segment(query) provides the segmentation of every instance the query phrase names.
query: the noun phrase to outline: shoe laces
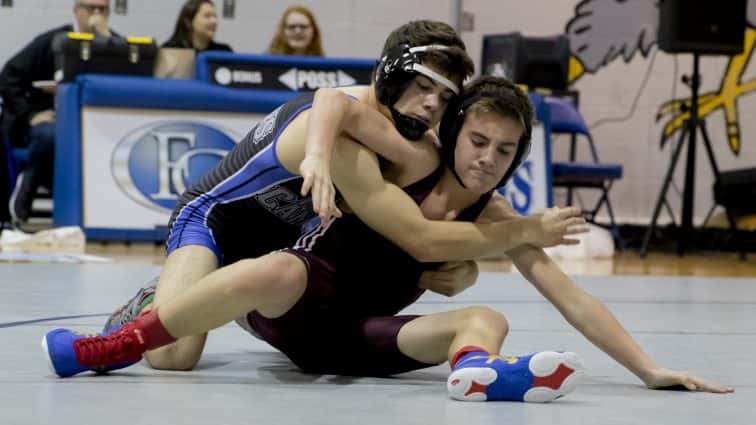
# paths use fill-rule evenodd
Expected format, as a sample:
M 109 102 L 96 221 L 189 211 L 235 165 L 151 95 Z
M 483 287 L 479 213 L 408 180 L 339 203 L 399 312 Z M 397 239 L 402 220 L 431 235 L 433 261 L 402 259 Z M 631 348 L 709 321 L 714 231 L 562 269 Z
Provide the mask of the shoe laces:
M 95 336 L 79 339 L 74 342 L 74 349 L 78 360 L 81 364 L 89 366 L 105 366 L 131 360 L 137 360 L 141 358 L 142 352 L 140 345 L 134 336 L 130 332 L 126 332 L 122 329 L 115 333 L 107 336 Z
M 120 317 L 119 324 L 119 326 L 122 326 L 132 321 L 134 317 L 134 315 L 132 311 L 131 310 L 127 310 L 127 306 L 123 306 L 116 314 Z
M 130 320 L 132 320 L 140 314 L 142 310 L 142 305 L 147 298 L 151 296 L 156 292 L 154 288 L 149 287 L 145 287 L 140 289 L 140 290 L 133 301 L 123 308 L 127 311 L 123 318 Z

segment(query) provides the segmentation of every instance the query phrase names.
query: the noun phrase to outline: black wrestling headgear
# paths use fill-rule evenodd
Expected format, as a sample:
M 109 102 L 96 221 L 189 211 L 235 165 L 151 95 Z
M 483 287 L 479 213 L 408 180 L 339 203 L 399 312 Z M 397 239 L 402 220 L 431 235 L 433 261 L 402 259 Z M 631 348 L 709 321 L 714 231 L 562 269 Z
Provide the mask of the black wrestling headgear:
M 418 74 L 424 75 L 452 90 L 455 94 L 459 94 L 459 87 L 447 78 L 422 64 L 421 55 L 429 49 L 444 50 L 448 46 L 440 45 L 432 45 L 412 47 L 408 44 L 400 44 L 389 50 L 378 63 L 375 74 L 375 90 L 378 101 L 389 108 L 398 131 L 406 138 L 410 140 L 419 140 L 428 129 L 427 125 L 421 121 L 400 113 L 394 107 L 408 83 Z
M 440 123 L 439 133 L 442 149 L 442 160 L 452 172 L 462 186 L 466 187 L 455 170 L 455 152 L 458 136 L 464 122 L 466 110 L 472 105 L 484 98 L 491 98 L 495 102 L 502 96 L 495 91 L 483 89 L 469 89 L 469 85 L 448 107 Z M 526 158 L 530 150 L 531 143 L 532 123 L 525 117 L 519 117 L 523 120 L 524 131 L 519 141 L 512 164 L 496 187 L 503 187 Z M 507 85 L 498 89 L 504 88 L 514 90 L 519 90 L 507 80 Z

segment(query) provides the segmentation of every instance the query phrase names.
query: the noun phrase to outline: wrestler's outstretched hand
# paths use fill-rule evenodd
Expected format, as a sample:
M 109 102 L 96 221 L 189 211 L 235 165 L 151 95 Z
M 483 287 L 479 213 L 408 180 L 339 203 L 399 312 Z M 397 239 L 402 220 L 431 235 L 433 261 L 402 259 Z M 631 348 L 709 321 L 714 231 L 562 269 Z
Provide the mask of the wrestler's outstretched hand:
M 692 375 L 687 372 L 673 370 L 662 368 L 658 368 L 651 371 L 648 376 L 644 378 L 646 386 L 651 389 L 668 390 L 684 390 L 705 392 L 718 393 L 730 393 L 735 392 L 733 388 L 720 385 L 719 384 L 707 381 L 699 377 Z
M 331 179 L 329 162 L 316 156 L 311 155 L 307 155 L 301 163 L 299 168 L 300 173 L 304 180 L 301 187 L 301 195 L 305 196 L 311 191 L 314 212 L 319 215 L 323 224 L 327 224 L 332 217 L 342 217 L 342 212 L 337 208 L 335 200 L 336 191 Z
M 569 236 L 588 232 L 588 227 L 580 209 L 576 207 L 553 207 L 527 217 L 534 222 L 531 244 L 542 248 L 560 245 L 576 245 L 580 243 L 579 239 L 569 237 Z

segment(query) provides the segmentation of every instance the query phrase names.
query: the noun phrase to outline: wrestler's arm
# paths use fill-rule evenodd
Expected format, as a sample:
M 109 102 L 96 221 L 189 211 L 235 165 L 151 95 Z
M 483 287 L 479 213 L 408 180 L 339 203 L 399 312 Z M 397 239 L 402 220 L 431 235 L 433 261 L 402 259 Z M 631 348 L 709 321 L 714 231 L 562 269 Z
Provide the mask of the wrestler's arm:
M 531 243 L 541 246 L 550 246 L 569 242 L 565 237 L 573 232 L 576 208 L 566 208 L 549 215 L 535 215 L 506 222 L 477 225 L 472 223 L 433 221 L 427 220 L 416 203 L 401 189 L 384 181 L 375 154 L 363 146 L 343 136 L 338 136 L 344 139 L 336 143 L 330 171 L 350 206 L 366 224 L 386 237 L 420 261 L 441 261 L 470 259 L 482 256 L 498 254 L 524 243 Z M 305 138 L 308 117 L 306 111 L 290 123 L 279 137 L 275 149 L 279 162 L 290 172 L 295 173 L 303 161 L 305 153 Z
M 351 97 L 339 89 L 329 88 L 318 89 L 315 94 L 308 127 L 306 156 L 317 156 L 330 161 L 333 148 L 337 140 L 336 136 L 343 132 L 387 160 L 395 164 L 401 164 L 425 155 L 423 150 L 419 148 L 420 144 L 409 141 L 400 135 L 391 121 L 375 109 Z
M 352 210 L 370 227 L 396 244 L 418 260 L 428 262 L 462 260 L 500 253 L 526 243 L 537 241 L 540 237 L 539 223 L 529 218 L 519 218 L 503 222 L 480 224 L 465 222 L 433 221 L 425 218 L 417 204 L 400 188 L 385 181 L 381 174 L 375 154 L 355 142 L 345 139 L 339 141 L 335 147 L 331 170 L 334 181 Z
M 526 279 L 534 285 L 540 293 L 558 309 L 565 319 L 595 345 L 637 376 L 650 388 L 661 388 L 676 385 L 682 385 L 691 390 L 718 392 L 727 392 L 731 390 L 685 373 L 661 368 L 647 355 L 604 304 L 580 288 L 567 276 L 561 270 L 542 249 L 529 245 L 523 245 L 507 252 L 513 263 Z M 485 220 L 509 220 L 518 215 L 504 198 L 492 198 L 492 202 L 484 212 Z
M 335 205 L 335 192 L 332 185 L 329 169 L 334 146 L 340 135 L 345 134 L 364 145 L 395 165 L 399 169 L 406 166 L 421 167 L 428 161 L 433 161 L 437 156 L 428 154 L 429 144 L 411 142 L 402 137 L 391 122 L 376 110 L 354 99 L 338 89 L 325 88 L 316 91 L 309 115 L 305 140 L 305 157 L 299 167 L 300 173 L 303 177 L 302 193 L 303 197 L 312 188 L 313 208 L 324 221 L 328 220 L 331 213 L 340 217 L 340 212 Z

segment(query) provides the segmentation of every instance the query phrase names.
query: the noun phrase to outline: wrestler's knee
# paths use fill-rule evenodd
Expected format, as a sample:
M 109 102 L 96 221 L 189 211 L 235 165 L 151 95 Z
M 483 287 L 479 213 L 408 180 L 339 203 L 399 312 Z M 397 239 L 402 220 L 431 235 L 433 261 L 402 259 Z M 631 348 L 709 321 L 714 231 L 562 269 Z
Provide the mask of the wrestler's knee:
M 503 339 L 509 333 L 509 325 L 505 316 L 499 312 L 488 307 L 480 306 L 475 306 L 464 309 L 464 326 L 471 327 L 496 334 Z
M 205 335 L 179 339 L 174 343 L 146 353 L 145 359 L 151 368 L 159 370 L 185 371 L 189 371 L 194 369 L 199 361 L 203 350 L 205 339 Z

